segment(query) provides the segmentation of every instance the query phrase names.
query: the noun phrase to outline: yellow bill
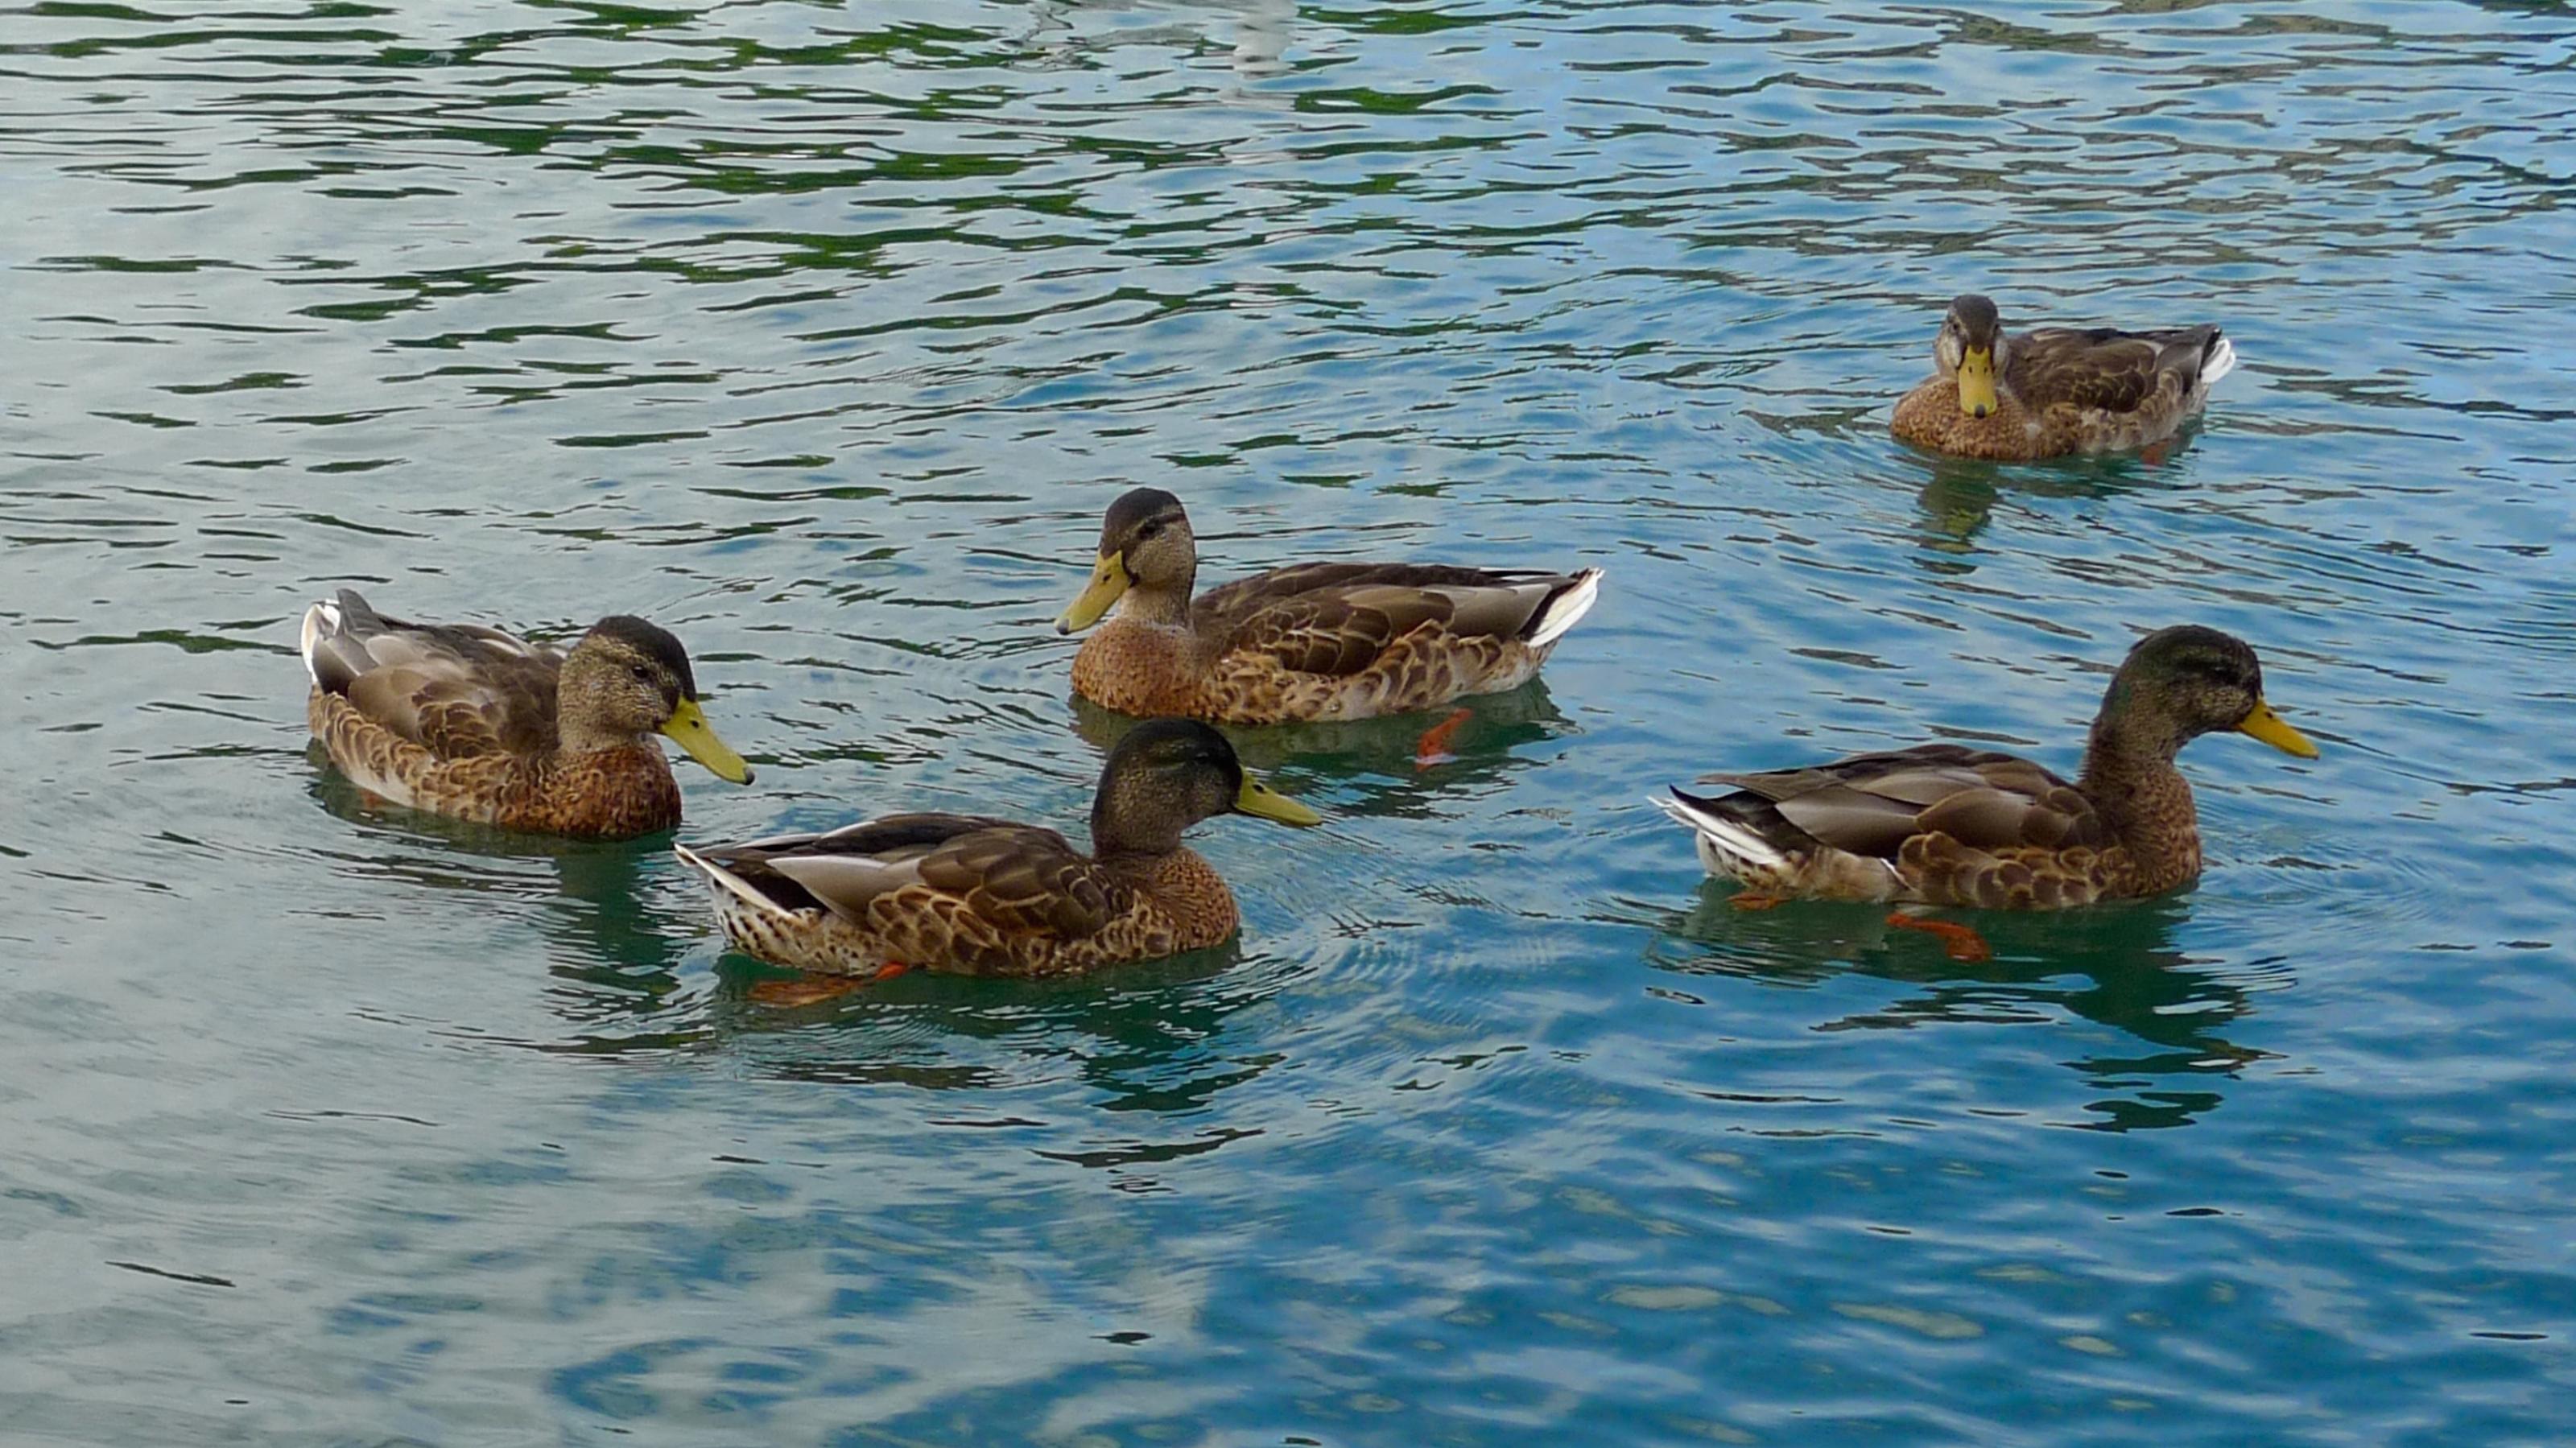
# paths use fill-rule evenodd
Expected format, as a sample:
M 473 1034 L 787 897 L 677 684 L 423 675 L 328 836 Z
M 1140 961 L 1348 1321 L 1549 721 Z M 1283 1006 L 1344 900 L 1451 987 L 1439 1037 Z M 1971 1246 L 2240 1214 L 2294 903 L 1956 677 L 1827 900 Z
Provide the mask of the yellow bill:
M 1247 771 L 1244 775 L 1234 805 L 1235 811 L 1298 827 L 1310 827 L 1321 824 L 1322 816 L 1314 810 L 1270 790 Z
M 749 765 L 716 735 L 696 700 L 682 699 L 659 731 L 673 740 L 691 757 L 722 779 L 738 784 L 748 784 L 753 776 Z
M 2268 703 L 2258 699 L 2255 706 L 2237 727 L 2243 733 L 2293 756 L 2308 759 L 2318 758 L 2320 752 L 2315 744 L 2279 716 Z
M 1966 348 L 1955 372 L 1960 409 L 1971 417 L 1982 418 L 1994 412 L 1998 406 L 1994 361 L 1989 349 Z
M 1098 558 L 1088 585 L 1057 619 L 1059 634 L 1069 634 L 1087 628 L 1098 621 L 1118 600 L 1130 586 L 1132 581 L 1117 553 L 1105 553 Z

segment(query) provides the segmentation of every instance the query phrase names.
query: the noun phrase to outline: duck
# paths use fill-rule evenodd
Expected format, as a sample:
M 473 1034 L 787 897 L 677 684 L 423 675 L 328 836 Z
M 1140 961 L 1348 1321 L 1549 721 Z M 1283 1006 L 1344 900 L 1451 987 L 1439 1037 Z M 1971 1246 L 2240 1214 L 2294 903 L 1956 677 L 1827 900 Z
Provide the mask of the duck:
M 1467 696 L 1508 691 L 1533 678 L 1558 642 L 1596 603 L 1603 571 L 1592 567 L 1565 573 L 1420 564 L 1312 562 L 1275 569 L 1192 596 L 1197 564 L 1194 534 L 1180 499 L 1161 488 L 1136 488 L 1119 497 L 1106 512 L 1091 581 L 1056 621 L 1061 635 L 1088 629 L 1116 606 L 1118 615 L 1084 641 L 1072 665 L 1074 693 L 1119 713 L 1250 725 L 1364 719 L 1433 708 Z
M 1675 787 L 1656 804 L 1695 835 L 1698 855 L 1711 875 L 1742 882 L 1756 905 L 1793 897 L 2011 909 L 2053 909 L 2165 893 L 2196 880 L 2204 862 L 2192 791 L 2173 763 L 2180 748 L 2202 734 L 2235 730 L 2300 759 L 2318 758 L 2319 749 L 2266 702 L 2259 659 L 2249 643 L 2214 628 L 2182 624 L 2140 638 L 2114 674 L 2090 733 L 2080 773 L 2071 783 L 2027 758 L 1944 743 L 1863 754 L 1808 768 L 1704 775 L 1700 782 L 1731 786 L 1726 793 L 1694 793 Z
M 621 839 L 672 829 L 682 818 L 682 793 L 655 736 L 662 734 L 721 779 L 748 785 L 753 771 L 714 731 L 705 714 L 686 650 L 670 632 L 634 615 L 605 616 L 566 651 L 477 624 L 420 624 L 383 616 L 352 588 L 307 608 L 299 648 L 310 679 L 308 725 L 335 768 L 363 789 L 401 806 L 511 830 L 590 839 Z
M 2075 453 L 2139 449 L 2166 440 L 2203 407 L 2212 385 L 2237 365 L 2233 347 L 2215 324 L 2148 332 L 2049 327 L 2007 336 L 1992 299 L 1972 293 L 1951 301 L 1935 341 L 1936 371 L 1898 402 L 1890 422 L 1899 439 L 1943 453 L 1999 461 L 2037 460 Z
M 736 949 L 770 963 L 819 974 L 875 979 L 906 968 L 978 976 L 1056 977 L 1215 946 L 1232 937 L 1240 925 L 1237 905 L 1219 872 L 1182 843 L 1186 830 L 1220 814 L 1243 814 L 1302 828 L 1322 822 L 1315 810 L 1275 793 L 1243 768 L 1226 737 L 1198 720 L 1155 720 L 1137 726 L 1112 747 L 1100 775 L 1092 813 L 1089 855 L 1052 829 L 996 817 L 937 813 L 891 814 L 821 833 L 785 834 L 732 845 L 674 848 L 679 860 L 705 878 L 726 938 Z

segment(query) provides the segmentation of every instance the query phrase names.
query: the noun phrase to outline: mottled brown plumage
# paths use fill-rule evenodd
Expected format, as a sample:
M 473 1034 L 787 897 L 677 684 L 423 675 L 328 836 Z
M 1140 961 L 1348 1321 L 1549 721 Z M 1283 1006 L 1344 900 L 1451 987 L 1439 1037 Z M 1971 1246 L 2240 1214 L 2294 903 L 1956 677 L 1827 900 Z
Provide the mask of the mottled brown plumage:
M 1298 825 L 1317 823 L 1313 812 L 1273 794 L 1244 771 L 1222 735 L 1195 721 L 1154 721 L 1122 738 L 1103 768 L 1092 817 L 1093 854 L 1084 855 L 1056 831 L 988 816 L 897 814 L 820 834 L 800 834 L 675 853 L 708 879 L 721 923 L 734 946 L 772 963 L 831 974 L 870 975 L 889 964 L 972 975 L 1052 976 L 1213 946 L 1233 935 L 1239 920 L 1230 892 L 1213 868 L 1181 843 L 1182 831 L 1209 816 L 1236 811 Z
M 1462 697 L 1516 688 L 1536 673 L 1560 636 L 1589 609 L 1597 593 L 1599 569 L 1566 574 L 1410 564 L 1311 563 L 1280 568 L 1191 597 L 1197 560 L 1193 535 L 1179 500 L 1157 489 L 1137 489 L 1121 497 L 1107 514 L 1092 583 L 1058 623 L 1063 632 L 1087 627 L 1114 603 L 1120 611 L 1085 642 L 1072 667 L 1075 693 L 1109 708 L 1141 716 L 1187 717 L 1246 724 L 1358 719 L 1433 707 Z
M 2210 385 L 2235 366 L 2233 348 L 2214 325 L 2148 332 L 2046 328 L 2006 336 L 1992 300 L 1971 294 L 1953 301 L 1935 343 L 1936 372 L 1900 400 L 1891 419 L 1892 431 L 1905 441 L 1955 455 L 2009 461 L 2141 447 L 2167 438 L 2204 405 Z
M 311 680 L 307 722 L 335 765 L 360 786 L 397 804 L 516 830 L 613 839 L 671 828 L 681 819 L 681 793 L 653 733 L 664 733 L 722 777 L 747 783 L 751 771 L 707 727 L 685 651 L 668 632 L 628 615 L 603 619 L 567 652 L 482 626 L 417 624 L 382 617 L 353 590 L 342 590 L 335 601 L 313 605 L 303 620 L 302 650 Z
M 1860 755 L 1812 768 L 1704 776 L 1734 791 L 1710 797 L 1677 790 L 1661 807 L 1693 832 L 1710 873 L 1735 878 L 1763 894 L 2027 909 L 2057 908 L 2170 891 L 2198 877 L 2202 856 L 2192 793 L 2172 761 L 2188 740 L 2213 730 L 2240 730 L 2297 756 L 2315 757 L 2316 749 L 2263 702 L 2260 665 L 2249 645 L 2217 630 L 2181 625 L 2141 639 L 2114 677 L 2092 728 L 2082 772 L 2071 784 L 2030 760 L 1946 743 Z

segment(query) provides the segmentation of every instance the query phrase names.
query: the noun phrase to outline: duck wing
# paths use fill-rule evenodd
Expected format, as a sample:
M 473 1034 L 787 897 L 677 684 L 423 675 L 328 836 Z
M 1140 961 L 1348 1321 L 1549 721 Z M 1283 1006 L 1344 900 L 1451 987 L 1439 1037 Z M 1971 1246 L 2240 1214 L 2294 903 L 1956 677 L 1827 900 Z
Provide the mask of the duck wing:
M 921 813 L 886 816 L 825 833 L 786 835 L 694 852 L 785 911 L 820 909 L 862 925 L 876 924 L 870 913 L 883 900 L 895 909 L 933 918 L 965 913 L 1003 936 L 1077 940 L 1095 933 L 1132 903 L 1132 891 L 1053 830 L 992 817 Z
M 2226 344 L 2218 327 L 2206 325 L 2177 330 L 2131 332 L 2114 329 L 2039 329 L 2015 337 L 2010 341 L 2005 384 L 2026 407 L 2043 408 L 2057 403 L 2131 413 L 2164 393 L 2180 399 L 2216 364 Z
M 1370 668 L 1391 643 L 1425 624 L 1438 623 L 1455 636 L 1530 639 L 1544 632 L 1550 640 L 1590 605 L 1598 578 L 1596 569 L 1568 575 L 1529 570 L 1494 570 L 1439 565 L 1314 563 L 1280 569 L 1210 590 L 1192 605 L 1202 636 L 1225 637 L 1229 651 L 1265 654 L 1290 671 L 1345 676 Z
M 1782 849 L 1828 847 L 1868 858 L 1893 860 L 1909 837 L 1938 832 L 1980 851 L 2102 845 L 2108 834 L 2089 800 L 2075 787 L 2032 761 L 1996 752 L 1936 743 L 1903 750 L 1864 754 L 1809 768 L 1758 773 L 1708 775 L 1701 782 L 1728 784 L 1740 793 L 1709 802 Z
M 343 695 L 367 718 L 444 758 L 542 753 L 556 744 L 556 688 L 563 656 L 559 650 L 495 629 L 475 625 L 417 623 L 381 615 L 354 590 L 342 589 L 334 601 L 313 605 L 304 619 L 302 652 L 315 687 Z

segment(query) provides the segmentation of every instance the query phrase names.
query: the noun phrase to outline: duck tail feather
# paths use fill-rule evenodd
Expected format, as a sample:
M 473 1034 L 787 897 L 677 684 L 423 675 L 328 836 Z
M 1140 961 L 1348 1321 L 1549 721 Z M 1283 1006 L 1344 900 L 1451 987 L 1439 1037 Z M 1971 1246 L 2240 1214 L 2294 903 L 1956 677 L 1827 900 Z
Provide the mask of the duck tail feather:
M 1717 810 L 1712 801 L 1672 787 L 1669 798 L 1653 797 L 1652 802 L 1671 818 L 1694 831 L 1739 869 L 1777 870 L 1790 866 L 1789 857 L 1742 822 Z
M 1573 627 L 1597 602 L 1604 570 L 1590 567 L 1574 575 L 1574 582 L 1551 598 L 1543 605 L 1533 620 L 1527 641 L 1533 648 L 1549 646 Z
M 2238 363 L 2237 355 L 2230 341 L 2222 334 L 2214 338 L 2204 355 L 2199 375 L 2202 386 L 2207 388 L 2235 369 Z
M 705 877 L 711 889 L 732 895 L 761 913 L 782 919 L 791 918 L 792 913 L 757 889 L 728 870 L 685 846 L 674 844 L 672 848 L 676 857 Z

